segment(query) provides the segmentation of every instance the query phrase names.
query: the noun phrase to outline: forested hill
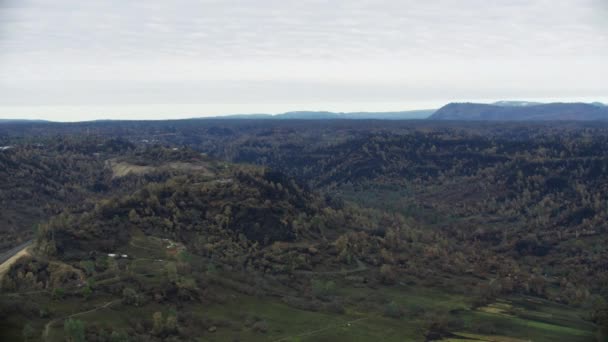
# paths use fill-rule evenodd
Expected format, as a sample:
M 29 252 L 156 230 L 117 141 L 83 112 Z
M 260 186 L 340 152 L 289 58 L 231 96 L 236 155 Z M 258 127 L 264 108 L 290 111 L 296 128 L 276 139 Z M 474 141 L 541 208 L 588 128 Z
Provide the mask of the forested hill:
M 436 111 L 429 119 L 434 120 L 469 120 L 492 121 L 582 121 L 608 120 L 608 107 L 596 104 L 576 103 L 557 103 L 508 106 L 497 104 L 457 103 L 451 103 Z
M 0 270 L 0 341 L 30 340 L 63 341 L 77 334 L 89 341 L 189 341 L 194 336 L 217 341 L 257 341 L 282 340 L 301 331 L 316 331 L 320 340 L 352 340 L 365 335 L 381 341 L 429 341 L 461 334 L 540 341 L 592 341 L 593 335 L 608 336 L 608 271 L 606 267 L 608 236 L 608 122 L 457 122 L 434 120 L 216 120 L 20 124 L 0 124 L 0 191 L 0 231 L 6 250 L 32 238 L 35 242 L 20 259 Z M 348 321 L 348 330 L 337 330 Z

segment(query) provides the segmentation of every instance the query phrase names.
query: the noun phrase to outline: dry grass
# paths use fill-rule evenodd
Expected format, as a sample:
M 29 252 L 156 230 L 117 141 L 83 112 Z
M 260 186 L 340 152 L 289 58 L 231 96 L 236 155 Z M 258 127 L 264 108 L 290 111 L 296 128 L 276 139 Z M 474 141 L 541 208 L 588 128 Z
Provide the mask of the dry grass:
M 169 171 L 173 170 L 178 171 L 184 171 L 201 172 L 207 175 L 211 176 L 215 175 L 206 166 L 198 163 L 174 162 L 168 163 L 157 166 L 147 165 L 137 165 L 126 162 L 120 162 L 113 160 L 108 160 L 105 164 L 112 169 L 113 174 L 112 178 L 120 178 L 130 174 L 141 175 L 159 171 Z
M 6 261 L 4 263 L 0 264 L 0 280 L 1 282 L 3 276 L 7 273 L 12 265 L 18 260 L 23 257 L 28 256 L 30 255 L 29 248 L 29 246 L 23 249 Z
M 510 315 L 509 311 L 512 309 L 512 305 L 505 303 L 493 303 L 486 306 L 478 308 L 478 310 L 484 312 L 494 314 Z

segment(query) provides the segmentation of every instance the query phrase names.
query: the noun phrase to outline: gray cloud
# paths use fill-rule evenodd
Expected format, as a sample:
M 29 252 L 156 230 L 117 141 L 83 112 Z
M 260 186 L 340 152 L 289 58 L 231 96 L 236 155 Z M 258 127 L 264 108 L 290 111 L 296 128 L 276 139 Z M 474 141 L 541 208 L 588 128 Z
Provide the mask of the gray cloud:
M 506 94 L 559 94 L 572 97 L 591 96 L 608 91 L 602 82 L 608 74 L 604 60 L 608 58 L 608 7 L 604 0 L 499 0 L 490 2 L 482 0 L 338 0 L 330 2 L 317 0 L 182 0 L 164 1 L 0 0 L 0 88 L 5 90 L 0 98 L 4 104 L 95 103 L 152 103 L 161 98 L 166 103 L 203 100 L 226 101 L 256 84 L 256 99 L 278 102 L 286 99 L 315 102 L 317 89 L 324 89 L 322 101 L 343 101 L 363 99 L 374 101 L 400 100 L 404 97 L 437 98 L 442 93 L 451 94 L 444 97 L 502 97 Z M 181 84 L 197 81 L 197 86 L 181 90 Z M 197 98 L 192 89 L 206 93 Z M 376 89 L 383 89 L 386 93 L 378 95 Z
M 177 55 L 207 58 L 292 57 L 343 57 L 343 53 L 364 56 L 384 55 L 406 57 L 412 54 L 486 55 L 526 53 L 536 55 L 560 54 L 578 55 L 584 47 L 587 53 L 607 53 L 607 46 L 598 43 L 607 33 L 592 24 L 594 15 L 605 8 L 601 1 L 536 0 L 532 1 L 495 1 L 490 4 L 480 0 L 458 1 L 369 1 L 355 0 L 326 2 L 322 1 L 201 1 L 190 0 L 130 2 L 111 0 L 99 2 L 87 2 L 72 0 L 25 0 L 16 6 L 13 0 L 3 9 L 19 19 L 11 22 L 4 43 L 10 47 L 9 53 L 42 53 L 49 54 L 72 53 L 78 56 L 91 56 L 100 53 L 104 56 L 141 58 L 150 53 L 155 57 Z

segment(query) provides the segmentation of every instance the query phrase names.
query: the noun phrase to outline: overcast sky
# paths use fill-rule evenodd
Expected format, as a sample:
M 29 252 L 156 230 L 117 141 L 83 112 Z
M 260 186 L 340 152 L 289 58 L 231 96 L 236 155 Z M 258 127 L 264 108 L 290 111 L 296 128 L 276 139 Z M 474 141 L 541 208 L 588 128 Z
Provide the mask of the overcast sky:
M 116 0 L 0 0 L 0 118 L 38 118 L 66 121 L 112 118 L 181 118 L 233 113 L 275 113 L 293 110 L 382 111 L 434 108 L 451 101 L 489 101 L 515 99 L 551 101 L 608 101 L 608 0 L 272 0 L 152 0 L 138 1 Z

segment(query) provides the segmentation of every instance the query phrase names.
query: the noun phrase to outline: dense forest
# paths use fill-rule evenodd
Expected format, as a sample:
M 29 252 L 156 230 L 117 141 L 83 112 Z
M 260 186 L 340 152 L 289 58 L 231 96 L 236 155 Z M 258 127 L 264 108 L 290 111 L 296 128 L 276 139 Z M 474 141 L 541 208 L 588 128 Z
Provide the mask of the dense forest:
M 211 120 L 150 122 L 36 123 L 0 123 L 0 183 L 2 251 L 33 239 L 27 253 L 0 272 L 2 335 L 8 340 L 130 341 L 231 340 L 398 340 L 559 341 L 607 341 L 608 332 L 608 124 L 560 122 L 509 123 L 353 120 Z

